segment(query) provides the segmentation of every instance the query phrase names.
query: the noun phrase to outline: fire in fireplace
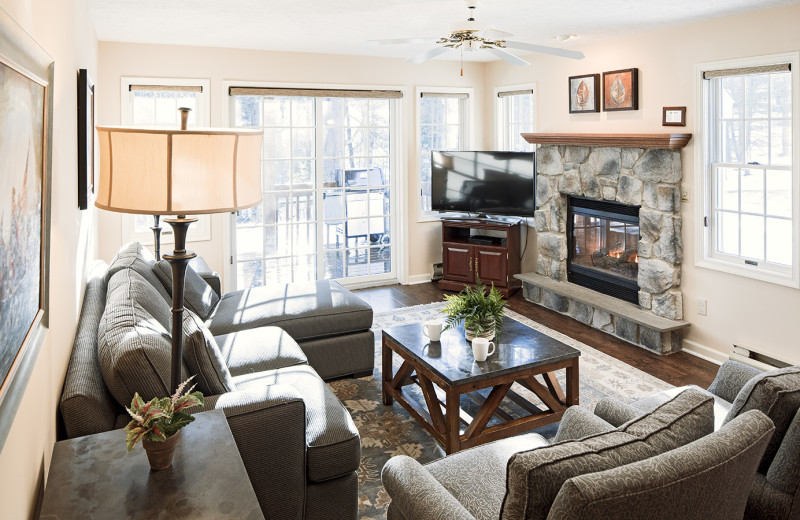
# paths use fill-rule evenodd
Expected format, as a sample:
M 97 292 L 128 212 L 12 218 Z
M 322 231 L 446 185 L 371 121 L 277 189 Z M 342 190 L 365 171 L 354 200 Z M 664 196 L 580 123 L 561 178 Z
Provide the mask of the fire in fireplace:
M 569 281 L 638 305 L 638 276 L 639 206 L 630 206 L 608 201 L 600 201 L 578 197 L 568 197 L 568 248 L 567 275 Z

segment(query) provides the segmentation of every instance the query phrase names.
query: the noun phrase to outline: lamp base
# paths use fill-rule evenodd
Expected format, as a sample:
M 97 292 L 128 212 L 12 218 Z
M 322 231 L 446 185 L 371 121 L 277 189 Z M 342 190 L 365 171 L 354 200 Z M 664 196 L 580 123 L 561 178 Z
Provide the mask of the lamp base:
M 189 261 L 197 255 L 185 249 L 186 237 L 189 226 L 198 219 L 180 216 L 164 220 L 173 228 L 175 240 L 175 249 L 172 254 L 166 254 L 162 257 L 169 262 L 172 270 L 172 349 L 171 382 L 174 391 L 182 381 L 182 355 L 183 337 L 182 320 L 184 309 L 183 304 L 184 300 L 185 274 Z
M 160 215 L 153 215 L 154 225 L 149 228 L 153 231 L 154 237 L 154 250 L 156 262 L 161 260 L 160 247 L 160 240 L 162 228 L 160 225 Z

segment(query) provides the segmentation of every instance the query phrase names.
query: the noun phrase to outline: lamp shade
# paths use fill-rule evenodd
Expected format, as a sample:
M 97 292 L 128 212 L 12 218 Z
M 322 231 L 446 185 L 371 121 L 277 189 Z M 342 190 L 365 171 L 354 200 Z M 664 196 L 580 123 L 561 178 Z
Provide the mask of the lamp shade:
M 102 209 L 118 212 L 154 215 L 190 215 L 225 212 L 245 209 L 259 203 L 262 199 L 261 178 L 261 153 L 263 134 L 258 130 L 224 129 L 194 129 L 190 130 L 107 127 L 97 126 L 100 153 L 99 186 L 95 205 Z

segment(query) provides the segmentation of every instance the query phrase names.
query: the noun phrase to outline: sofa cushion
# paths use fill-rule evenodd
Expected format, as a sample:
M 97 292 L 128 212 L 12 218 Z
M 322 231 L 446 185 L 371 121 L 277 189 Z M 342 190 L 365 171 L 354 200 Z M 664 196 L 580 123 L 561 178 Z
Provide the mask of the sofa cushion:
M 225 334 L 255 327 L 269 325 L 281 327 L 298 342 L 308 339 L 344 334 L 371 329 L 372 323 L 372 310 L 369 305 L 336 282 L 324 280 L 318 282 L 278 284 L 227 293 L 223 296 L 206 323 L 214 335 Z
M 218 336 L 215 337 L 222 358 L 228 369 L 233 376 L 276 369 L 299 364 L 303 364 L 307 362 L 304 352 L 286 332 L 277 327 L 258 327 L 256 328 Z
M 201 319 L 191 310 L 185 309 L 183 319 L 183 331 L 184 335 L 183 352 L 183 357 L 190 375 L 194 375 L 198 389 L 206 395 L 216 395 L 236 390 L 231 375 L 225 363 L 219 350 L 215 339 L 208 330 Z
M 152 253 L 137 242 L 133 242 L 123 246 L 118 252 L 109 265 L 105 278 L 107 282 L 122 269 L 131 269 L 135 271 L 149 283 L 150 283 L 162 298 L 167 302 L 171 304 L 171 297 L 153 271 L 153 267 L 156 263 Z
M 506 494 L 503 502 L 501 520 L 545 519 L 555 498 L 564 482 L 568 479 L 582 474 L 605 470 L 651 457 L 691 442 L 713 432 L 713 399 L 707 395 L 692 389 L 688 389 L 648 414 L 624 424 L 616 430 L 573 441 L 568 441 L 516 454 L 509 460 L 507 469 Z
M 208 318 L 217 302 L 219 301 L 219 297 L 209 284 L 188 264 L 185 275 L 184 292 L 184 300 L 185 306 L 204 319 Z M 171 264 L 164 259 L 154 264 L 153 269 L 157 277 L 171 297 L 173 288 Z
M 518 452 L 548 445 L 547 440 L 534 432 L 497 441 L 455 453 L 426 465 L 425 469 L 466 509 L 478 520 L 496 520 L 499 516 L 505 489 L 506 468 L 509 458 Z M 476 479 L 476 468 L 480 468 L 480 476 Z
M 170 307 L 153 286 L 135 271 L 131 269 L 122 269 L 109 279 L 105 308 L 98 327 L 98 357 L 104 380 L 109 390 L 119 404 L 129 406 L 136 391 L 146 400 L 170 395 L 171 337 L 169 333 L 171 316 Z
M 294 386 L 302 395 L 306 411 L 307 474 L 310 481 L 319 482 L 342 476 L 357 470 L 360 463 L 360 439 L 358 431 L 348 411 L 329 388 L 309 365 L 297 365 L 276 370 L 238 376 L 233 379 L 237 390 L 248 390 L 274 384 L 282 384 Z
M 759 472 L 766 473 L 784 437 L 789 426 L 800 406 L 800 367 L 794 366 L 761 373 L 748 381 L 738 394 L 725 418 L 725 424 L 744 412 L 755 409 L 763 412 L 772 420 L 775 426 L 775 431 L 767 447 L 760 467 Z

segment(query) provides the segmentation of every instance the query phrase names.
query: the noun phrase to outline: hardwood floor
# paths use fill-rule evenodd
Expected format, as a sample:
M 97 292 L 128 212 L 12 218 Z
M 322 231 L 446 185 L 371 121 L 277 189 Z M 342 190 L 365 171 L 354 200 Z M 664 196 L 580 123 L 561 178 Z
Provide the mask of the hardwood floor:
M 706 389 L 712 381 L 718 369 L 717 365 L 686 353 L 680 352 L 665 356 L 660 356 L 585 325 L 569 317 L 526 301 L 519 291 L 509 299 L 508 308 L 586 344 L 671 384 L 678 386 L 694 384 Z M 446 292 L 439 289 L 434 282 L 415 285 L 393 285 L 354 291 L 378 312 L 410 306 L 442 301 Z

